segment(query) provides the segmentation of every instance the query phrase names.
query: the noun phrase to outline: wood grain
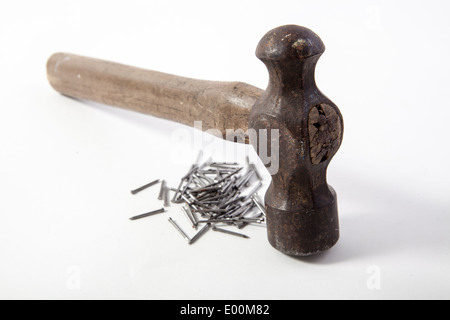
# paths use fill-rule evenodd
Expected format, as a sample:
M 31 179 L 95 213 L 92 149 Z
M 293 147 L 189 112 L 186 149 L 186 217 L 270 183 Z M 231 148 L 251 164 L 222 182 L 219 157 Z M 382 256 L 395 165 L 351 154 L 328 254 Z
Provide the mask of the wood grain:
M 124 65 L 112 62 L 65 53 L 57 53 L 50 58 L 47 64 L 47 73 L 48 79 L 53 88 L 60 93 L 74 98 L 90 100 L 100 103 L 119 107 L 193 126 L 195 121 L 202 121 L 202 130 L 216 129 L 220 130 L 225 138 L 226 129 L 247 131 L 250 110 L 256 101 L 262 94 L 263 90 L 241 82 L 224 82 L 196 80 Z

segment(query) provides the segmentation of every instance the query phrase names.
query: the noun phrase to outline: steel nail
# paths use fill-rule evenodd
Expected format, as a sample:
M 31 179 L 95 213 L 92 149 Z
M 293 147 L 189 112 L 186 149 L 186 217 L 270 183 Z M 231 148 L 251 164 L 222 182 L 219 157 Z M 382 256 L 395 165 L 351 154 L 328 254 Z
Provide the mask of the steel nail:
M 209 223 L 207 224 L 199 231 L 197 233 L 189 242 L 189 244 L 193 244 L 196 241 L 209 229 L 211 225 Z
M 262 186 L 263 185 L 261 181 L 248 193 L 248 195 L 243 199 L 246 200 L 247 200 L 253 196 Z
M 151 216 L 155 214 L 166 212 L 164 208 L 153 211 L 130 218 L 131 221 L 137 220 Z
M 181 191 L 182 185 L 183 187 L 184 179 L 182 179 L 177 189 L 173 191 L 175 191 L 175 192 L 174 196 L 172 200 L 174 202 L 175 202 L 178 195 Z
M 244 238 L 250 238 L 250 237 L 244 234 L 239 233 L 232 231 L 220 228 L 213 226 L 212 229 L 214 231 L 216 231 L 232 235 Z
M 197 227 L 193 219 L 189 214 L 189 213 L 186 209 L 185 207 L 181 207 L 181 209 L 194 229 L 198 228 Z
M 254 170 L 256 175 L 258 179 L 258 180 L 262 181 L 263 179 L 262 175 L 259 172 L 255 164 L 251 163 L 253 164 L 250 164 L 250 167 Z
M 151 182 L 141 187 L 131 191 L 132 194 L 134 195 L 154 185 L 160 182 L 160 180 L 158 179 L 156 180 Z
M 169 218 L 168 220 L 178 231 L 189 244 L 191 240 L 186 234 L 178 225 L 172 218 Z
M 261 212 L 262 214 L 266 215 L 266 213 L 265 209 L 260 202 L 256 199 L 255 195 L 254 195 L 250 197 L 255 204 Z
M 163 200 L 164 198 L 164 193 L 167 186 L 166 187 L 166 182 L 164 179 L 161 184 L 160 192 L 159 193 L 158 200 Z
M 187 206 L 185 207 L 188 214 L 190 215 L 193 220 L 193 222 L 196 229 L 198 225 L 198 220 L 195 214 L 194 214 L 189 206 Z M 196 207 L 195 210 L 198 210 Z
M 165 207 L 169 207 L 171 206 L 170 199 L 170 190 L 169 188 L 165 188 L 164 195 L 164 205 Z

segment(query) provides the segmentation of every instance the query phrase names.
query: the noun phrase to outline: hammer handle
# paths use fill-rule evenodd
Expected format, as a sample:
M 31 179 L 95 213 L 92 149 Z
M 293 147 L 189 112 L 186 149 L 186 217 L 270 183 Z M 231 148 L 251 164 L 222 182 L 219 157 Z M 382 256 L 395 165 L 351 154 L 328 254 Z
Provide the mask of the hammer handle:
M 250 85 L 239 82 L 224 82 L 196 80 L 138 68 L 101 60 L 64 53 L 57 53 L 50 58 L 47 64 L 47 71 L 48 79 L 53 88 L 62 94 L 75 98 L 89 100 L 104 104 L 111 105 L 139 112 L 193 126 L 195 121 L 202 121 L 202 130 L 215 129 L 220 130 L 224 136 L 226 129 L 241 129 L 247 132 L 250 109 L 264 91 Z

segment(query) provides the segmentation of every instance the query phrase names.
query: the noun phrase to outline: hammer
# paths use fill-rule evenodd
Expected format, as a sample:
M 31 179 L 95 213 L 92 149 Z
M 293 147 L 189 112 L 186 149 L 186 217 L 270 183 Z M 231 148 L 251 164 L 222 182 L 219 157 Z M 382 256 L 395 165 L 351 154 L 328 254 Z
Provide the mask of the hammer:
M 339 229 L 336 193 L 327 183 L 326 172 L 330 161 L 341 145 L 343 133 L 343 122 L 341 114 L 336 105 L 318 90 L 315 81 L 315 65 L 325 49 L 323 42 L 314 32 L 304 27 L 293 25 L 286 25 L 271 30 L 260 40 L 255 54 L 266 66 L 269 72 L 269 84 L 265 91 L 241 82 L 223 82 L 196 80 L 65 53 L 57 53 L 50 58 L 47 65 L 48 79 L 53 88 L 62 94 L 72 97 L 115 106 L 190 125 L 197 121 L 202 121 L 202 130 L 216 129 L 225 135 L 228 129 L 240 129 L 244 132 L 251 130 L 258 133 L 276 130 L 278 134 L 275 149 L 271 143 L 268 147 L 269 153 L 279 152 L 278 170 L 272 173 L 272 181 L 265 195 L 265 204 L 268 238 L 271 245 L 281 252 L 295 256 L 306 256 L 325 251 L 334 246 L 339 238 Z

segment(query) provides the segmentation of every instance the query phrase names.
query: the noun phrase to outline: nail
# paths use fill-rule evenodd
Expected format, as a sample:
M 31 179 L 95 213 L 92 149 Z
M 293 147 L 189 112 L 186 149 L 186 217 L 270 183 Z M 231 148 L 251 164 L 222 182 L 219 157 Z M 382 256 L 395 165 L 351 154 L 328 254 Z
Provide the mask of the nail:
M 200 179 L 200 178 L 196 176 L 193 176 L 191 177 L 193 181 L 196 186 L 197 187 L 201 188 L 207 185 L 207 183 L 206 183 Z
M 195 223 L 193 218 L 191 217 L 189 213 L 185 207 L 181 207 L 181 209 L 194 229 L 198 228 L 197 227 Z
M 184 194 L 187 190 L 193 179 L 193 176 L 192 176 L 190 177 L 189 177 L 185 186 L 183 189 L 183 190 L 180 191 L 181 194 Z M 182 201 L 175 201 L 177 200 L 176 198 L 174 202 L 182 203 L 180 202 Z
M 242 217 L 251 210 L 255 206 L 253 202 L 254 201 L 248 200 L 246 202 L 234 209 L 229 211 L 228 214 L 231 217 Z
M 178 231 L 189 244 L 191 240 L 186 234 L 177 224 L 172 218 L 169 218 L 168 220 Z
M 265 209 L 260 202 L 256 199 L 255 195 L 254 195 L 250 197 L 261 212 L 262 213 L 265 215 L 266 215 L 266 213 Z
M 191 166 L 191 168 L 187 174 L 183 177 L 182 176 L 182 180 L 185 180 L 191 176 L 192 176 L 193 173 L 198 170 L 199 171 L 203 170 L 203 168 L 210 164 L 209 163 L 210 159 L 208 161 L 200 165 L 195 164 Z
M 189 244 L 193 244 L 196 241 L 209 229 L 211 225 L 210 224 L 206 224 L 201 230 L 197 232 L 197 233 L 189 242 Z
M 187 198 L 184 194 L 181 194 L 181 198 L 188 204 L 190 205 L 194 203 L 195 200 L 191 200 Z
M 241 229 L 249 225 L 249 223 L 245 222 L 236 222 L 238 223 L 234 223 L 234 227 L 235 226 L 239 229 Z
M 240 189 L 241 187 L 249 182 L 253 175 L 254 175 L 257 173 L 253 170 L 249 170 L 242 178 L 242 180 L 237 184 L 237 188 Z
M 244 168 L 242 167 L 240 168 L 225 176 L 225 177 L 218 181 L 212 184 L 205 186 L 206 187 L 211 187 L 219 184 L 227 180 L 238 173 Z
M 158 180 L 153 181 L 137 189 L 131 191 L 132 194 L 134 195 L 154 185 L 160 182 L 159 178 Z
M 188 214 L 190 215 L 193 220 L 193 222 L 196 229 L 198 225 L 198 220 L 195 214 L 194 214 L 189 206 L 187 206 L 185 207 Z M 196 207 L 195 210 L 198 210 Z
M 216 231 L 232 235 L 244 238 L 250 238 L 250 237 L 244 234 L 239 233 L 232 231 L 224 229 L 218 228 L 214 226 L 212 228 L 213 231 Z
M 216 181 L 220 180 L 222 178 L 219 168 L 216 168 Z
M 240 221 L 244 222 L 253 223 L 259 223 L 259 224 L 265 221 L 264 218 L 240 218 L 236 221 L 240 222 Z
M 209 193 L 214 191 L 218 191 L 222 189 L 219 187 L 211 187 L 207 188 L 203 188 L 195 189 L 189 192 L 192 193 L 198 193 L 209 192 Z
M 156 214 L 165 212 L 165 209 L 163 208 L 158 210 L 157 210 L 140 215 L 130 218 L 130 220 L 135 221 L 133 220 L 137 220 L 151 216 Z
M 208 224 L 213 223 L 232 223 L 239 220 L 233 219 L 229 219 L 225 218 L 217 219 L 211 218 L 213 219 L 203 220 L 199 220 L 198 223 L 204 223 Z
M 159 193 L 158 200 L 163 200 L 164 198 L 164 193 L 167 186 L 166 187 L 166 182 L 164 179 L 161 184 L 160 192 Z
M 254 187 L 244 199 L 245 200 L 247 200 L 253 196 L 262 186 L 263 185 L 261 181 L 260 181 L 257 186 Z
M 214 218 L 206 220 L 199 220 L 198 223 L 222 223 L 220 222 L 227 223 L 240 222 L 255 223 L 259 223 L 259 224 L 265 221 L 265 220 L 263 217 L 259 218 L 240 218 L 242 217 L 229 218 L 223 217 L 225 218 Z
M 195 170 L 197 170 L 199 166 L 195 164 L 193 164 L 186 175 L 181 178 L 182 182 L 190 177 Z
M 239 193 L 238 193 L 227 202 L 224 204 L 218 207 L 221 209 L 223 209 L 236 202 L 243 200 L 243 197 L 241 197 L 240 198 Z
M 214 212 L 215 213 L 226 213 L 227 211 L 228 210 L 220 209 L 198 209 L 194 210 L 195 212 L 204 213 Z
M 255 164 L 251 163 L 253 164 L 250 164 L 250 166 L 255 172 L 258 179 L 258 180 L 262 181 L 263 179 L 262 175 L 259 172 Z
M 240 164 L 236 162 L 214 162 L 209 165 L 213 167 L 216 166 L 236 166 Z
M 172 191 L 176 192 L 175 193 L 173 198 L 172 201 L 175 202 L 177 197 L 180 192 L 184 182 L 184 179 L 182 179 L 177 189 L 175 190 L 172 189 Z
M 211 179 L 207 177 L 202 173 L 200 172 L 202 171 L 198 171 L 194 174 L 198 177 L 207 181 L 210 184 L 215 182 Z
M 201 173 L 207 175 L 205 174 L 212 175 L 217 175 L 217 172 L 219 172 L 219 174 L 227 174 L 233 171 L 235 171 L 229 168 L 225 169 L 213 168 L 210 169 L 204 170 L 200 170 Z
M 171 206 L 170 201 L 170 190 L 169 188 L 165 188 L 164 195 L 164 206 L 167 207 Z

